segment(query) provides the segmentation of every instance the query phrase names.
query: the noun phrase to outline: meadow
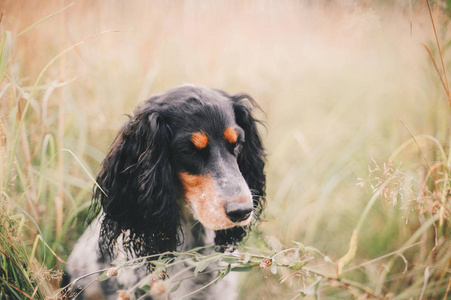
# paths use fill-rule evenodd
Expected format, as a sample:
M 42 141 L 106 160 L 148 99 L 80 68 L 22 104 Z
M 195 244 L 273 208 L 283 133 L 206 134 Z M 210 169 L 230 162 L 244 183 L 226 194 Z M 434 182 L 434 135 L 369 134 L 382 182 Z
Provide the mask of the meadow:
M 260 127 L 267 153 L 267 203 L 261 225 L 249 237 L 242 249 L 243 257 L 217 257 L 243 267 L 240 299 L 451 299 L 451 274 L 450 129 L 451 101 L 447 71 L 451 74 L 451 37 L 448 1 L 434 1 L 429 13 L 427 1 L 188 1 L 7 1 L 0 2 L 0 299 L 54 299 L 58 297 L 58 285 L 67 257 L 84 228 L 96 172 L 118 130 L 139 102 L 170 88 L 189 83 L 222 89 L 232 94 L 242 92 L 249 93 L 263 109 L 257 115 L 266 125 Z M 195 256 L 200 267 L 206 258 Z M 230 269 L 223 269 L 218 276 L 226 276 Z

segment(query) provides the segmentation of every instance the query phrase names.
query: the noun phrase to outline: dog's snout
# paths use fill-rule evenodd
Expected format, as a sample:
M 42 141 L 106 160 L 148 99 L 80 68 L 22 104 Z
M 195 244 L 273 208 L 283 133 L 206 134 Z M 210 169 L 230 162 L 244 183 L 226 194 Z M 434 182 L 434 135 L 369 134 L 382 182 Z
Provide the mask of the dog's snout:
M 226 204 L 224 208 L 225 208 L 226 215 L 232 222 L 237 223 L 243 221 L 244 221 L 249 218 L 253 210 L 252 203 L 244 202 L 231 202 L 227 204 Z

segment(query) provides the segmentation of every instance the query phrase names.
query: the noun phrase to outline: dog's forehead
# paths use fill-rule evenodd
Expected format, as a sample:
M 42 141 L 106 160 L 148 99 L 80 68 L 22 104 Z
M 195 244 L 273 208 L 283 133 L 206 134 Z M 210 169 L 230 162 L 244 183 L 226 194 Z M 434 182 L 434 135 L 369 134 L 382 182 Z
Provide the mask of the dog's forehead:
M 189 86 L 185 86 L 170 91 L 160 97 L 159 101 L 162 105 L 166 105 L 168 113 L 166 116 L 175 127 L 182 127 L 186 130 L 197 132 L 195 131 L 211 132 L 216 131 L 221 132 L 227 127 L 236 125 L 232 100 L 225 94 L 213 89 Z
M 230 101 L 227 102 L 203 101 L 201 105 L 195 104 L 189 109 L 190 113 L 187 113 L 184 122 L 184 126 L 187 131 L 196 132 L 204 132 L 208 135 L 219 135 L 228 127 L 232 127 L 236 126 L 235 116 Z

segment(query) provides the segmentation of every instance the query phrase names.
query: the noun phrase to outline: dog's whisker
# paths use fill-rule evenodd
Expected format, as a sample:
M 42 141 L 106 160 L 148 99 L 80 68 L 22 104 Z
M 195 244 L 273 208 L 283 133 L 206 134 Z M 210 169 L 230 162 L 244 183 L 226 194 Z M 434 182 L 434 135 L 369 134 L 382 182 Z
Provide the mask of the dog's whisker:
M 196 225 L 200 223 L 200 221 L 198 221 L 194 223 L 190 228 L 191 229 L 193 229 Z

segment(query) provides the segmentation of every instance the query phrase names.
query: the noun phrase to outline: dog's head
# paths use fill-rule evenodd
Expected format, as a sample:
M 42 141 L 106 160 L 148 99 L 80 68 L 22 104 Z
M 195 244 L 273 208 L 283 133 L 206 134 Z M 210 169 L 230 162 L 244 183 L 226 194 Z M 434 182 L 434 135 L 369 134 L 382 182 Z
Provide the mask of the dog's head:
M 102 207 L 104 214 L 100 242 L 104 253 L 112 254 L 116 239 L 125 232 L 129 238 L 124 247 L 140 256 L 174 250 L 179 242 L 181 204 L 187 206 L 197 220 L 205 227 L 216 231 L 216 245 L 234 244 L 242 240 L 252 220 L 257 220 L 263 204 L 265 194 L 264 153 L 261 141 L 251 109 L 256 103 L 246 94 L 231 96 L 221 91 L 200 87 L 184 86 L 153 97 L 141 105 L 119 133 L 102 165 L 94 192 L 94 203 L 97 208 Z

